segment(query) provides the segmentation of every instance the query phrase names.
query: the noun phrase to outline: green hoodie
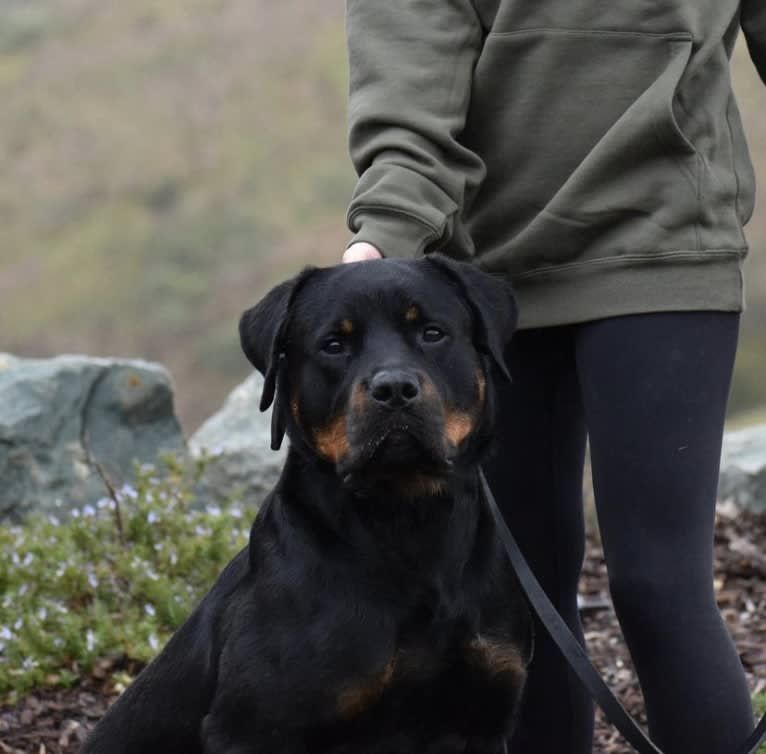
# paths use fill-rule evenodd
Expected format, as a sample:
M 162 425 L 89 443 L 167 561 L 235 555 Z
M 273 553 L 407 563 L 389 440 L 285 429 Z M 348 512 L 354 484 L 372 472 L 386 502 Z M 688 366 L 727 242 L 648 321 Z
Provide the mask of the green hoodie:
M 474 258 L 483 270 L 509 275 L 518 294 L 521 327 L 549 326 L 637 312 L 707 309 L 740 311 L 743 294 L 741 267 L 747 248 L 742 229 L 754 209 L 754 176 L 730 80 L 730 56 L 741 24 L 760 76 L 766 81 L 766 0 L 466 0 L 347 0 L 347 26 L 350 63 L 350 152 L 359 177 L 347 217 L 356 241 L 369 241 L 386 255 L 411 256 L 439 249 L 458 258 Z

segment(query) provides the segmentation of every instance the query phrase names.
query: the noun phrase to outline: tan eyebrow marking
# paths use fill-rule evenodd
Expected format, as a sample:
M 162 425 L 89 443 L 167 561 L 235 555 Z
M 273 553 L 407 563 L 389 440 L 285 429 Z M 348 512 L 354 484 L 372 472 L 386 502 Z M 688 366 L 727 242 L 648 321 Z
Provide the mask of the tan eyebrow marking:
M 290 401 L 290 407 L 292 415 L 297 424 L 300 426 L 300 405 L 298 395 L 296 392 L 292 397 Z
M 415 321 L 419 318 L 420 314 L 418 307 L 412 304 L 406 311 L 405 316 L 406 321 L 411 322 Z
M 349 335 L 353 333 L 354 329 L 354 323 L 349 319 L 347 318 L 342 320 L 340 328 L 342 333 Z
M 484 404 L 486 395 L 486 379 L 483 373 L 478 369 L 476 373 L 479 402 L 480 406 Z

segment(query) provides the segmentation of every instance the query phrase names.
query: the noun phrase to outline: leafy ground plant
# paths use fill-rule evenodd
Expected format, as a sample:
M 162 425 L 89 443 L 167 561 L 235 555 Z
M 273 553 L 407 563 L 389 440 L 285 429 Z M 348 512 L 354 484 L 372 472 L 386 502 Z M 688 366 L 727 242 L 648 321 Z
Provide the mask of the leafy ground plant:
M 201 468 L 188 469 L 172 458 L 164 459 L 161 471 L 149 465 L 139 468 L 136 482 L 76 511 L 65 521 L 52 516 L 30 518 L 23 527 L 0 527 L 0 667 L 0 701 L 13 702 L 35 687 L 72 685 L 89 672 L 139 667 L 153 657 L 211 586 L 226 563 L 245 544 L 252 516 L 236 506 L 193 508 L 193 483 Z
M 766 693 L 759 693 L 754 696 L 753 701 L 756 714 L 759 717 L 766 713 Z M 758 754 L 766 754 L 766 742 L 758 750 Z

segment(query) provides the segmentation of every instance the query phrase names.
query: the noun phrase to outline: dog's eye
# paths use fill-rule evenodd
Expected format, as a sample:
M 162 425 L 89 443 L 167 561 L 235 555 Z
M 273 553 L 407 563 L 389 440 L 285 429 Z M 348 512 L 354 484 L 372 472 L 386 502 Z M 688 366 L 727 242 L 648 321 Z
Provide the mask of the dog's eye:
M 332 355 L 337 355 L 343 353 L 345 349 L 344 343 L 338 338 L 329 338 L 322 344 L 322 351 L 327 354 Z
M 423 332 L 422 336 L 424 341 L 431 343 L 437 342 L 441 340 L 445 337 L 446 333 L 440 328 L 435 326 L 428 326 Z

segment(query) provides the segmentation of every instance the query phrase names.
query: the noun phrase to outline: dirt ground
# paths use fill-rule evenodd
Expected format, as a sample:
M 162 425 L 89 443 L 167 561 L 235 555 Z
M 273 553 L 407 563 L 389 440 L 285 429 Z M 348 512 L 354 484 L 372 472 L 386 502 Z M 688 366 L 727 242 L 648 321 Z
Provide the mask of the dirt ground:
M 766 692 L 766 517 L 749 516 L 726 504 L 719 506 L 716 540 L 716 562 L 715 581 L 719 604 L 730 627 L 747 673 L 753 693 Z M 74 754 L 87 732 L 104 712 L 114 695 L 103 668 L 98 677 L 85 678 L 76 689 L 48 691 L 32 695 L 15 707 L 0 708 L 0 754 Z M 600 548 L 595 536 L 590 535 L 581 588 L 583 600 L 583 619 L 590 653 L 595 663 L 628 710 L 643 721 L 643 707 L 639 687 L 615 617 L 610 605 L 605 571 Z M 629 754 L 631 750 L 598 714 L 594 753 L 599 754 Z
M 747 674 L 751 692 L 757 695 L 766 691 L 766 517 L 757 517 L 739 512 L 732 504 L 722 504 L 718 509 L 715 543 L 715 584 L 718 603 L 728 624 Z M 613 610 L 583 611 L 583 621 L 590 654 L 605 679 L 627 709 L 643 724 L 645 719 L 640 688 Z M 605 569 L 599 546 L 590 538 L 581 588 L 581 592 L 586 601 L 601 602 L 608 601 Z M 606 723 L 598 711 L 594 754 L 630 754 L 634 751 L 621 738 L 615 730 Z

